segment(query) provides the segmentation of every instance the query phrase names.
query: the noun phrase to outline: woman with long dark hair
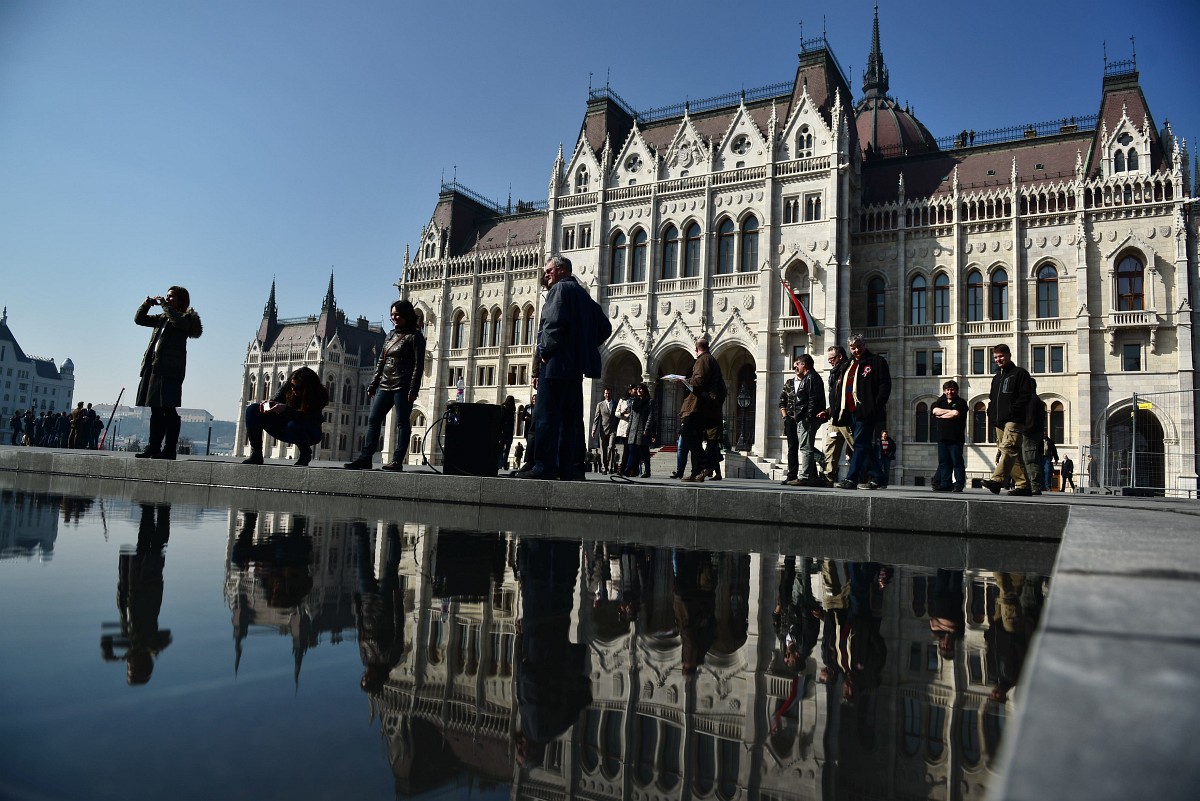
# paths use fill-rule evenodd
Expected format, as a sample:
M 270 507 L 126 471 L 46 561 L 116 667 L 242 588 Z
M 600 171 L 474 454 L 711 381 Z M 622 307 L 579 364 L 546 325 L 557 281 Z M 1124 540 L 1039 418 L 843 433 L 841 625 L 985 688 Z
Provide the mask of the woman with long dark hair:
M 182 419 L 176 410 L 182 405 L 182 384 L 185 376 L 187 339 L 201 337 L 202 327 L 199 315 L 190 305 L 190 295 L 184 287 L 171 286 L 165 296 L 147 296 L 135 314 L 135 323 L 154 329 L 143 358 L 135 405 L 151 409 L 149 440 L 144 450 L 135 457 L 175 460 Z M 161 308 L 162 314 L 150 315 L 147 311 L 155 304 Z
M 372 400 L 363 446 L 358 458 L 344 465 L 348 469 L 371 469 L 373 457 L 378 448 L 382 425 L 389 411 L 395 408 L 399 428 L 396 446 L 390 463 L 382 465 L 385 470 L 402 470 L 410 436 L 412 407 L 419 393 L 425 358 L 426 341 L 417 324 L 417 314 L 411 302 L 401 299 L 392 304 L 390 316 L 395 327 L 383 346 L 374 377 L 366 392 Z
M 322 439 L 323 410 L 329 401 L 328 391 L 315 371 L 306 366 L 295 370 L 269 401 L 249 404 L 245 411 L 245 425 L 247 440 L 251 447 L 251 454 L 242 464 L 263 464 L 263 431 L 278 440 L 297 445 L 299 455 L 295 466 L 308 466 L 312 457 L 312 447 Z

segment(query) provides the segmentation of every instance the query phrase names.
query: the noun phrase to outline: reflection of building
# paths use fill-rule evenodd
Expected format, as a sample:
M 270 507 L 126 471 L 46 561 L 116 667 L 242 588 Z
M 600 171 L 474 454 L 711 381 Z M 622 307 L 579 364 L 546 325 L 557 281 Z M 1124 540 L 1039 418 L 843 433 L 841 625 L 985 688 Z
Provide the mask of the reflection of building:
M 376 365 L 376 356 L 385 339 L 382 329 L 360 316 L 352 325 L 336 305 L 332 273 L 320 315 L 289 319 L 279 319 L 273 282 L 258 332 L 249 345 L 245 362 L 239 410 L 251 402 L 270 399 L 296 368 L 309 367 L 326 383 L 330 398 L 325 414 L 324 437 L 314 452 L 318 458 L 340 460 L 353 458 L 361 449 L 369 406 L 366 391 Z M 281 458 L 294 455 L 295 447 L 266 436 L 265 456 Z M 244 455 L 246 451 L 244 420 L 239 411 L 236 433 L 236 455 Z
M 60 511 L 65 522 L 86 510 L 91 504 L 91 500 L 58 495 L 7 489 L 0 491 L 0 558 L 36 558 L 48 562 L 52 557 L 57 537 Z
M 818 643 L 796 681 L 781 660 L 772 618 L 780 576 L 778 555 L 702 554 L 708 565 L 696 585 L 709 596 L 714 619 L 701 665 L 692 679 L 681 668 L 689 649 L 688 618 L 680 616 L 679 554 L 667 549 L 642 548 L 640 611 L 631 618 L 623 615 L 614 595 L 600 589 L 596 560 L 583 553 L 571 614 L 572 639 L 587 646 L 592 700 L 573 727 L 551 743 L 540 766 L 515 771 L 510 743 L 518 728 L 514 656 L 523 614 L 519 581 L 511 561 L 498 571 L 475 570 L 471 591 L 445 584 L 445 554 L 456 554 L 448 571 L 464 575 L 462 554 L 488 552 L 496 538 L 478 540 L 475 547 L 438 548 L 436 530 L 412 526 L 404 532 L 401 572 L 410 591 L 404 641 L 414 643 L 371 704 L 381 723 L 398 789 L 416 793 L 467 773 L 484 782 L 514 782 L 513 797 L 665 798 L 714 797 L 825 798 L 834 786 L 838 797 L 929 797 L 929 787 L 946 787 L 945 797 L 957 797 L 960 785 L 981 796 L 989 784 L 1007 706 L 987 701 L 996 680 L 987 638 L 996 591 L 991 575 L 942 571 L 936 589 L 934 571 L 898 567 L 873 616 L 888 646 L 871 684 L 847 702 L 841 681 L 817 682 L 824 655 Z M 930 616 L 947 613 L 946 596 L 962 621 L 950 660 L 940 655 L 930 631 Z M 772 718 L 795 686 L 797 698 L 783 726 L 772 733 Z M 811 573 L 813 596 L 823 598 L 822 575 Z M 834 642 L 853 654 L 852 638 Z
M 17 342 L 7 322 L 7 307 L 0 314 L 0 411 L 5 427 L 5 435 L 9 434 L 8 421 L 14 411 L 33 409 L 37 412 L 70 410 L 73 406 L 74 368 L 71 358 L 65 359 L 59 368 L 52 359 L 27 355 Z
M 292 637 L 297 682 L 304 654 L 327 633 L 333 645 L 342 641 L 343 631 L 354 626 L 352 599 L 356 560 L 346 522 L 317 521 L 298 515 L 269 512 L 229 512 L 229 552 L 226 565 L 225 598 L 233 616 L 235 648 L 235 671 L 242 658 L 246 638 L 254 631 Z
M 858 100 L 825 39 L 803 42 L 794 81 L 736 95 L 636 113 L 608 87 L 591 91 L 577 142 L 554 159 L 545 201 L 494 204 L 454 183 L 445 186 L 400 279 L 400 290 L 424 315 L 433 375 L 413 414 L 436 420 L 462 381 L 468 401 L 500 402 L 508 393 L 527 403 L 532 334 L 540 308 L 539 267 L 554 250 L 571 257 L 579 278 L 608 311 L 615 332 L 603 349 L 603 379 L 589 384 L 592 409 L 602 383 L 618 387 L 687 371 L 694 338 L 707 334 L 730 387 L 725 416 L 729 442 L 745 441 L 755 455 L 778 460 L 784 447 L 775 401 L 796 352 L 822 352 L 858 330 L 891 362 L 895 382 L 887 422 L 904 455 L 901 477 L 928 477 L 937 465 L 928 412 L 946 377 L 955 377 L 974 411 L 967 468 L 977 473 L 992 466 L 985 416 L 993 344 L 1005 343 L 1038 380 L 1058 450 L 1078 459 L 1080 447 L 1105 443 L 1128 414 L 1134 392 L 1192 392 L 1195 387 L 1191 295 L 1198 290 L 1196 227 L 1187 152 L 1168 127 L 1154 124 L 1133 61 L 1105 64 L 1097 115 L 937 139 L 892 98 L 877 25 Z M 1152 480 L 1169 488 L 1196 486 L 1194 400 L 1190 395 L 1177 405 L 1154 404 L 1143 427 L 1149 447 L 1158 448 Z M 658 383 L 661 440 L 673 441 L 679 400 L 673 385 Z M 824 330 L 807 333 L 780 284 L 790 285 Z M 741 415 L 735 400 L 744 387 L 753 402 Z

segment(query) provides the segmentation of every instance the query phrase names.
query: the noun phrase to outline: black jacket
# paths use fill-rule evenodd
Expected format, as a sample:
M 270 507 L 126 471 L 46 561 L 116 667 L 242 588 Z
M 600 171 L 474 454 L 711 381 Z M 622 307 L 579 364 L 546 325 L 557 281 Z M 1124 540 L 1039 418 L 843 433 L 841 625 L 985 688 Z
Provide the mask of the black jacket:
M 1026 370 L 1010 362 L 1007 367 L 993 375 L 988 412 L 989 421 L 993 428 L 1003 428 L 1006 423 L 1012 422 L 1024 425 L 1027 421 L 1028 404 L 1035 393 L 1035 386 L 1032 378 Z
M 798 420 L 812 419 L 827 408 L 823 382 L 815 370 L 811 370 L 797 381 L 795 376 L 787 378 L 780 395 L 779 408 L 784 409 L 788 415 Z

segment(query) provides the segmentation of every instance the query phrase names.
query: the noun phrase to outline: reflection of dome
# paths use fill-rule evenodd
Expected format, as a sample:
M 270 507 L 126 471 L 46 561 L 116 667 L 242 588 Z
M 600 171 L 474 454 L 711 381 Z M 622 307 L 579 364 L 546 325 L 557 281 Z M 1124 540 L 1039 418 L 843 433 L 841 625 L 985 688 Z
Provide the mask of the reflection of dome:
M 888 71 L 884 65 L 879 39 L 878 7 L 876 7 L 873 34 L 873 43 L 863 84 L 864 97 L 855 107 L 856 126 L 860 145 L 866 158 L 875 155 L 885 157 L 917 154 L 938 150 L 937 145 L 930 133 L 907 109 L 901 108 L 897 102 L 887 94 L 889 88 Z
M 61 373 L 73 372 L 74 368 L 73 361 L 68 357 L 63 363 L 60 369 Z

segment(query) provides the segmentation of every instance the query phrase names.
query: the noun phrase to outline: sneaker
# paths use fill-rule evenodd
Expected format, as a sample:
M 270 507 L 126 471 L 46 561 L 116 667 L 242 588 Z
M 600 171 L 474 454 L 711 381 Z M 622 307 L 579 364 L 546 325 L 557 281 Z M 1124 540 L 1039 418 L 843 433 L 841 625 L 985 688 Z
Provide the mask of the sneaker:
M 853 481 L 848 480 L 842 480 L 838 482 L 833 486 L 842 489 L 856 489 L 860 487 Z
M 981 480 L 981 486 L 997 496 L 1001 492 L 1002 486 L 1000 483 L 989 479 Z
M 857 483 L 857 489 L 862 490 L 875 490 L 880 489 L 880 486 L 874 482 L 868 481 L 868 482 Z

